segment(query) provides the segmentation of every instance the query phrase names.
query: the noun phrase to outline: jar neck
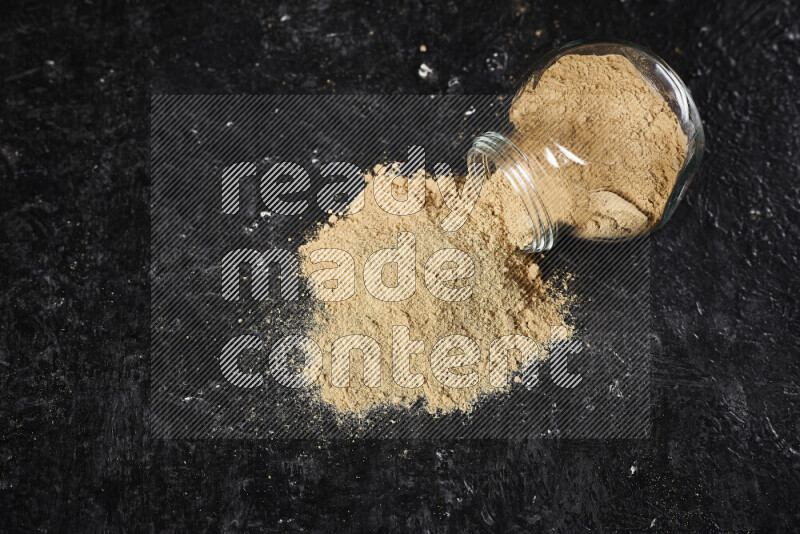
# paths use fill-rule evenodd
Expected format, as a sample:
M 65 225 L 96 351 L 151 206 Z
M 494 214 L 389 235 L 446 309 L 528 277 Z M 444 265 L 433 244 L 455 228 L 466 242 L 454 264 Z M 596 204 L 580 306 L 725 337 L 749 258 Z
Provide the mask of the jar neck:
M 467 156 L 468 169 L 470 173 L 485 179 L 490 179 L 495 170 L 500 170 L 509 182 L 522 201 L 529 216 L 533 232 L 533 241 L 522 249 L 532 253 L 543 252 L 552 249 L 556 235 L 556 226 L 552 220 L 536 186 L 536 181 L 530 161 L 515 143 L 505 135 L 495 132 L 488 132 L 475 138 Z

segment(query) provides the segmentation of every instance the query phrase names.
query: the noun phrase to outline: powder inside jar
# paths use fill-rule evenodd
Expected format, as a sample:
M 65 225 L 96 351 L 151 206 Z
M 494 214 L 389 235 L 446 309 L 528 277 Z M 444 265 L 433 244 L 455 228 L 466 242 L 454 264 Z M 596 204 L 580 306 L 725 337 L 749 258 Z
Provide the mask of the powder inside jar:
M 552 221 L 557 225 L 570 227 L 577 237 L 592 239 L 618 239 L 644 233 L 658 226 L 687 155 L 687 138 L 676 116 L 664 98 L 626 57 L 617 54 L 601 55 L 570 54 L 559 58 L 536 79 L 532 79 L 517 95 L 508 115 L 516 130 L 515 140 L 530 157 L 537 189 L 548 195 L 545 204 Z M 522 247 L 530 242 L 530 233 L 525 229 L 517 234 L 515 241 Z M 520 213 L 527 213 L 520 199 L 512 199 Z

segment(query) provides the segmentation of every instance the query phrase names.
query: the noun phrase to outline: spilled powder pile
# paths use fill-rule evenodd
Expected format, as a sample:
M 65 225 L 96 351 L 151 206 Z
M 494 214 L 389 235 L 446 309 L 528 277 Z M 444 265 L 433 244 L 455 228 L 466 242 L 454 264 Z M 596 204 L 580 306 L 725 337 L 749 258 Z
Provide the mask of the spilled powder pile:
M 513 191 L 502 175 L 485 182 L 477 203 L 463 226 L 456 232 L 444 232 L 439 224 L 451 212 L 444 202 L 436 181 L 421 170 L 412 180 L 425 180 L 426 203 L 416 214 L 400 216 L 387 213 L 375 201 L 373 190 L 376 175 L 398 167 L 380 166 L 365 177 L 366 188 L 352 204 L 365 206 L 359 212 L 340 218 L 334 216 L 300 249 L 302 274 L 313 281 L 313 273 L 336 264 L 310 261 L 309 256 L 317 249 L 341 249 L 353 256 L 356 271 L 354 296 L 339 302 L 319 302 L 309 336 L 323 351 L 323 371 L 314 394 L 341 413 L 363 414 L 373 408 L 390 405 L 410 407 L 422 399 L 422 408 L 432 413 L 447 413 L 456 410 L 468 412 L 481 397 L 503 390 L 490 383 L 489 346 L 494 339 L 511 334 L 526 336 L 542 346 L 534 358 L 544 358 L 552 327 L 566 327 L 563 312 L 565 301 L 543 282 L 537 266 L 528 255 L 516 250 L 506 229 L 519 223 L 520 213 L 506 209 Z M 416 289 L 409 299 L 398 302 L 385 302 L 374 297 L 365 286 L 364 265 L 377 250 L 398 246 L 399 232 L 411 232 L 415 242 Z M 445 387 L 432 370 L 431 352 L 438 340 L 449 335 L 468 336 L 480 347 L 479 360 L 455 373 L 477 372 L 478 383 L 465 387 Z M 426 264 L 434 253 L 443 249 L 460 249 L 472 259 L 474 273 L 467 278 L 443 284 L 454 290 L 469 285 L 472 292 L 468 299 L 454 302 L 443 301 L 431 293 L 424 274 L 432 267 Z M 368 336 L 380 344 L 380 372 L 371 367 L 365 375 L 363 354 L 353 351 L 347 388 L 332 385 L 344 377 L 332 377 L 331 353 L 334 341 L 351 333 Z M 421 374 L 424 381 L 420 387 L 408 388 L 394 383 L 391 361 L 393 326 L 407 327 L 406 335 L 423 343 L 411 357 L 409 371 Z M 521 350 L 510 350 L 503 378 L 510 376 L 526 363 Z M 408 180 L 398 176 L 393 183 L 395 199 L 405 198 Z M 386 286 L 397 285 L 398 270 L 390 265 L 382 273 Z M 452 353 L 455 365 L 472 362 L 465 351 L 460 359 L 457 350 Z M 337 285 L 329 281 L 318 291 L 334 293 Z M 364 380 L 373 385 L 380 374 L 380 387 L 367 387 Z
M 514 141 L 530 156 L 538 189 L 544 190 L 545 204 L 552 220 L 558 224 L 573 227 L 573 235 L 589 239 L 612 239 L 628 237 L 651 230 L 660 223 L 665 207 L 687 155 L 687 138 L 668 103 L 626 57 L 619 55 L 573 55 L 562 56 L 537 79 L 532 80 L 518 92 L 510 110 L 510 119 L 517 131 Z M 526 228 L 514 241 L 520 244 L 530 243 Z

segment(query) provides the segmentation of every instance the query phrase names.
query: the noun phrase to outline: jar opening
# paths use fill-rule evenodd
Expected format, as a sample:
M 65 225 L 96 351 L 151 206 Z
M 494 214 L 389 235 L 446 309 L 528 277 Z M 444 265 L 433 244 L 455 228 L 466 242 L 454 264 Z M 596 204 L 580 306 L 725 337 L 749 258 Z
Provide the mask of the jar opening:
M 467 156 L 469 172 L 488 180 L 501 171 L 521 200 L 528 214 L 533 234 L 532 242 L 519 246 L 524 250 L 531 253 L 543 252 L 552 248 L 555 240 L 555 228 L 535 184 L 535 178 L 530 164 L 525 156 L 511 140 L 498 132 L 489 132 L 475 139 Z

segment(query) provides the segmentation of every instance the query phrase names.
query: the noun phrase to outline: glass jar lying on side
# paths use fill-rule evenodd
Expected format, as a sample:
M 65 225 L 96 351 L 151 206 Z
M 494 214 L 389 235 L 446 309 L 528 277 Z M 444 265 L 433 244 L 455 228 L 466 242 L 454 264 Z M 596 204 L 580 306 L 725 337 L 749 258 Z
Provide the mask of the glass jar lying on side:
M 570 234 L 590 240 L 616 240 L 627 239 L 653 231 L 668 220 L 683 197 L 701 159 L 705 143 L 702 125 L 695 105 L 685 85 L 665 62 L 644 48 L 625 42 L 583 42 L 572 43 L 545 56 L 515 95 L 510 108 L 508 125 L 500 132 L 489 132 L 476 138 L 467 156 L 469 172 L 487 179 L 507 179 L 518 197 L 509 199 L 519 211 L 520 225 L 510 231 L 520 247 L 534 253 L 551 249 L 558 235 Z

